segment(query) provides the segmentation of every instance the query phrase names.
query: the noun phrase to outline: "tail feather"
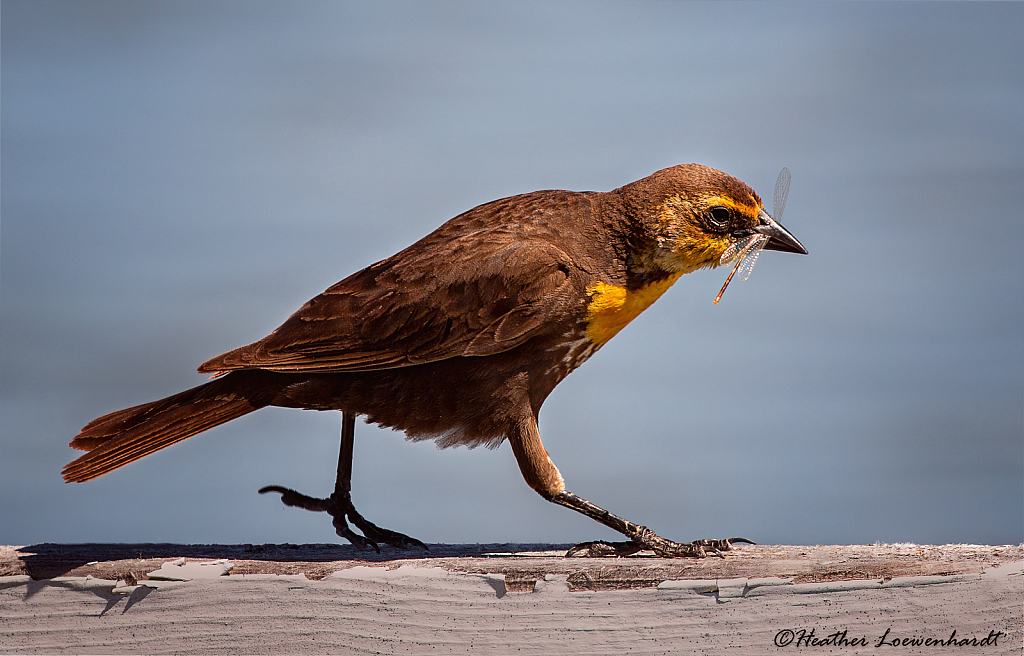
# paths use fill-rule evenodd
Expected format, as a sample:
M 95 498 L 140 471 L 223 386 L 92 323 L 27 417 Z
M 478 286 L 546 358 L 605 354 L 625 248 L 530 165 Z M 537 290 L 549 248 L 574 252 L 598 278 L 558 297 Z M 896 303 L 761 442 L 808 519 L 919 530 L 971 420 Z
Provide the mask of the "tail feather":
M 89 452 L 67 465 L 61 473 L 67 482 L 83 482 L 100 476 L 193 435 L 268 405 L 270 396 L 265 386 L 246 384 L 246 372 L 238 372 L 161 400 L 110 413 L 91 422 L 73 440 L 69 446 Z

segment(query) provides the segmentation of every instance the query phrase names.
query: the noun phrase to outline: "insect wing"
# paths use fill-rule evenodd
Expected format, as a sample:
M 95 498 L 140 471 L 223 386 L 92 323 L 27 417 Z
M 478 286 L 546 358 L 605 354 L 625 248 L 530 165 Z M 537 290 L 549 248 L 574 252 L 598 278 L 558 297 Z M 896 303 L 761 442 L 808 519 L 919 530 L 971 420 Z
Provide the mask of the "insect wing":
M 753 235 L 731 245 L 729 250 L 720 258 L 723 265 L 732 259 L 738 258 L 717 296 L 713 301 L 716 306 L 736 273 L 740 271 L 742 280 L 746 280 L 750 275 L 761 251 L 770 238 L 764 235 Z
M 785 166 L 780 172 L 774 191 L 773 202 L 773 217 L 776 221 L 780 220 L 786 204 L 791 180 L 791 173 Z
M 757 235 L 755 239 L 743 256 L 742 263 L 739 268 L 740 280 L 746 281 L 749 278 L 761 252 L 764 246 L 768 242 L 769 237 L 762 235 Z
M 733 243 L 724 251 L 719 260 L 719 265 L 723 265 L 727 264 L 739 256 L 742 249 L 740 246 L 742 240 Z
M 720 257 L 719 264 L 722 265 L 729 263 L 738 257 L 743 257 L 753 244 L 762 235 L 750 235 L 731 244 L 723 253 Z

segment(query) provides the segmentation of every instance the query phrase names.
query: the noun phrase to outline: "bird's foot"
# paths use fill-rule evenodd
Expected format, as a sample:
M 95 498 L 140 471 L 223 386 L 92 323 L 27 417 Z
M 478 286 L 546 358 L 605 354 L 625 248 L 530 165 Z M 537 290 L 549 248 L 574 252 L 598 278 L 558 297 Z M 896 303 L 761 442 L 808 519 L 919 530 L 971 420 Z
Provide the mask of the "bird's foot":
M 660 537 L 644 527 L 637 527 L 643 530 L 637 539 L 621 542 L 596 541 L 577 544 L 566 553 L 566 557 L 628 557 L 642 551 L 652 551 L 658 556 L 668 558 L 682 557 L 689 558 L 703 558 L 709 555 L 724 557 L 723 552 L 729 551 L 735 543 L 756 544 L 746 538 L 712 539 L 699 540 L 687 543 L 677 543 Z
M 650 550 L 662 558 L 680 557 L 703 558 L 710 554 L 722 556 L 722 552 L 730 550 L 734 543 L 754 543 L 746 538 L 737 538 L 714 540 L 700 540 L 688 543 L 677 543 L 662 538 L 646 527 L 627 521 L 592 503 L 568 491 L 563 491 L 550 498 L 552 502 L 565 506 L 592 518 L 630 538 L 628 542 L 609 542 L 601 541 L 582 543 L 571 548 L 567 553 L 566 557 L 579 556 L 604 557 L 615 556 L 629 556 L 641 551 Z
M 429 550 L 424 543 L 407 535 L 379 527 L 362 517 L 355 508 L 348 494 L 340 495 L 336 493 L 327 498 L 315 498 L 281 486 L 272 485 L 261 488 L 258 493 L 279 492 L 285 505 L 313 511 L 326 512 L 332 516 L 336 533 L 360 548 L 371 547 L 380 553 L 380 542 L 400 549 L 414 547 Z M 349 526 L 345 518 L 361 531 L 362 535 L 354 532 Z

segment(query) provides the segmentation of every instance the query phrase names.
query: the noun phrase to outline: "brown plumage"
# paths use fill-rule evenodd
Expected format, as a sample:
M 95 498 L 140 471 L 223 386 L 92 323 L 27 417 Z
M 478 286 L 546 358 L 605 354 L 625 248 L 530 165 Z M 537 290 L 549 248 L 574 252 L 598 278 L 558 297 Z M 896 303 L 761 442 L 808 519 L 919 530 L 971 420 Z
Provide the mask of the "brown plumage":
M 440 445 L 496 445 L 509 438 L 526 481 L 546 498 L 589 515 L 627 534 L 633 544 L 667 553 L 701 555 L 703 546 L 728 547 L 728 542 L 681 545 L 665 541 L 569 493 L 542 446 L 535 422 L 541 405 L 552 389 L 683 274 L 701 267 L 714 267 L 729 244 L 757 231 L 771 237 L 766 248 L 806 253 L 801 244 L 763 212 L 760 198 L 742 182 L 713 169 L 693 164 L 673 167 L 610 192 L 540 191 L 490 202 L 457 216 L 407 249 L 350 276 L 311 300 L 266 338 L 204 362 L 198 371 L 218 374 L 211 382 L 162 400 L 111 413 L 88 424 L 70 445 L 88 452 L 63 469 L 67 481 L 87 481 L 211 427 L 268 405 L 326 410 L 333 409 L 405 432 L 410 439 L 437 439 Z M 339 468 L 338 504 L 345 495 L 345 508 L 320 508 L 286 495 L 285 503 L 329 511 L 343 525 L 346 513 L 374 541 L 411 545 L 390 532 L 374 534 L 357 521 Z

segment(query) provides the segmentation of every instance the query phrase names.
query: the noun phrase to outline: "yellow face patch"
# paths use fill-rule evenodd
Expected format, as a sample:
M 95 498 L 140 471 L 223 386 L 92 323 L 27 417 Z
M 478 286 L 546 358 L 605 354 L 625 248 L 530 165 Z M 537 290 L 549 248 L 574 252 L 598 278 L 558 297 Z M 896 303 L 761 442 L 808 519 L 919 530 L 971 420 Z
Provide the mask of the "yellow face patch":
M 599 346 L 603 345 L 663 294 L 684 272 L 678 272 L 658 281 L 636 290 L 631 290 L 602 282 L 595 282 L 586 289 L 590 299 L 587 310 L 587 336 L 591 341 Z
M 659 248 L 672 254 L 662 257 L 656 264 L 665 270 L 687 273 L 701 268 L 718 266 L 720 257 L 735 240 L 732 236 L 708 230 L 697 217 L 710 208 L 718 206 L 726 207 L 740 218 L 740 224 L 748 222 L 754 226 L 757 222 L 761 207 L 756 198 L 750 197 L 747 202 L 741 202 L 731 197 L 718 194 L 706 194 L 691 198 L 680 196 L 671 197 L 659 207 L 661 234 L 658 239 Z

